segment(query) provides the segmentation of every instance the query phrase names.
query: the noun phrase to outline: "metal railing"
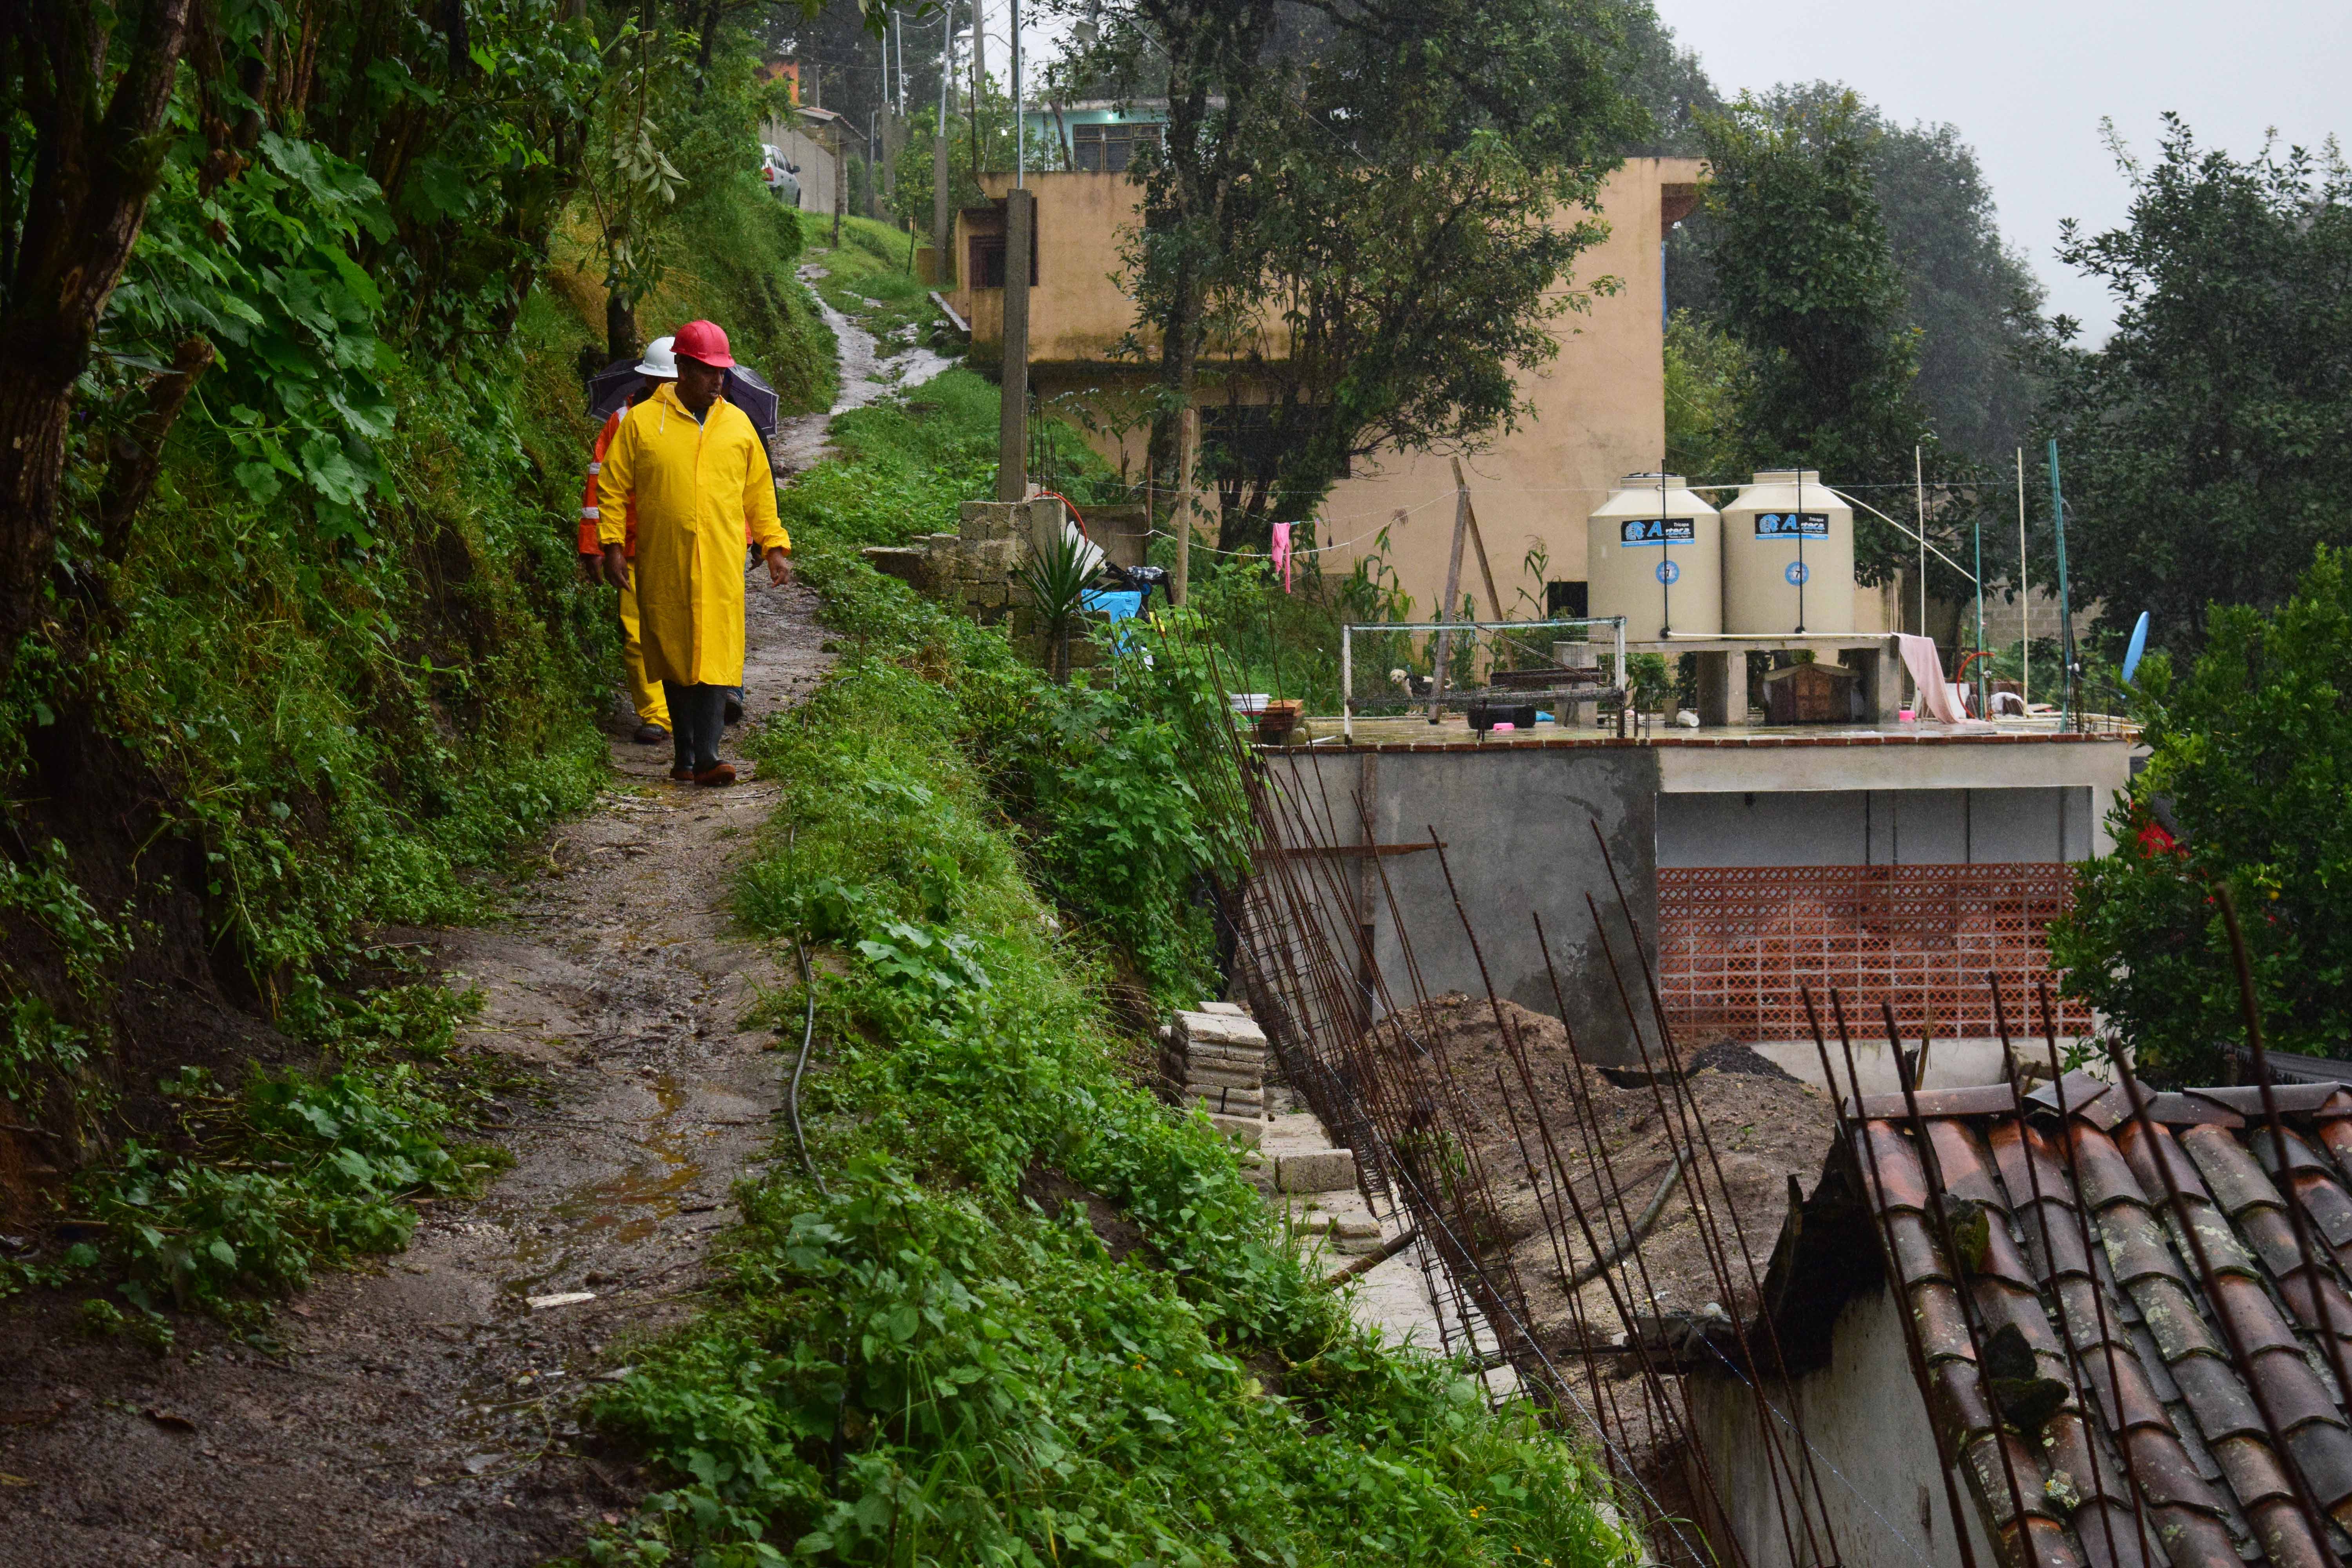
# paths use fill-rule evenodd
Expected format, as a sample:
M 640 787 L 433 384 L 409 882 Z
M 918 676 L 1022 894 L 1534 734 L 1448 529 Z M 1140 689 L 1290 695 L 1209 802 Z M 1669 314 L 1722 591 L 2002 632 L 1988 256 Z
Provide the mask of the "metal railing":
M 1625 681 L 1627 654 L 1624 616 L 1572 618 L 1530 622 L 1503 621 L 1457 621 L 1349 624 L 1341 626 L 1340 675 L 1343 738 L 1352 740 L 1354 717 L 1360 706 L 1354 684 L 1355 647 L 1359 638 L 1428 636 L 1432 640 L 1428 691 L 1407 691 L 1412 706 L 1426 706 L 1433 717 L 1448 700 L 1458 703 L 1488 694 L 1470 688 L 1458 688 L 1450 698 L 1446 690 L 1454 637 L 1465 635 L 1490 639 L 1591 640 L 1594 628 L 1607 628 L 1612 637 L 1614 680 L 1622 686 Z

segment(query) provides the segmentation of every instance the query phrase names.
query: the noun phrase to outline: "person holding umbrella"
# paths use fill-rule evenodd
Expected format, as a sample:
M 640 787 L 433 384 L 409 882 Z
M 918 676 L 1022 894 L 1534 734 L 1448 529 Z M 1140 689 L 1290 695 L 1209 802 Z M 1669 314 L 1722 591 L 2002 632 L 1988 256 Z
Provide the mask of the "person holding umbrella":
M 677 379 L 672 337 L 656 338 L 631 370 L 636 379 L 623 389 L 595 440 L 586 474 L 581 505 L 578 548 L 585 564 L 593 573 L 602 574 L 604 550 L 599 535 L 604 488 L 600 483 L 603 463 L 626 407 L 651 395 L 656 387 Z M 655 744 L 671 738 L 671 719 L 662 687 L 645 674 L 639 635 L 639 614 L 635 585 L 624 583 L 618 590 L 618 614 L 624 642 L 625 669 L 632 703 L 640 723 L 633 738 L 641 744 Z M 624 510 L 624 556 L 634 556 L 636 547 L 633 500 L 625 492 L 613 491 L 615 503 Z
M 635 569 L 625 550 L 626 521 L 605 512 L 598 520 L 605 574 L 617 585 L 635 584 L 645 673 L 664 685 L 674 736 L 673 779 L 713 786 L 734 783 L 734 770 L 718 759 L 728 689 L 742 681 L 745 636 L 742 542 L 747 529 L 763 554 L 772 585 L 790 582 L 789 538 L 780 522 L 766 447 L 748 414 L 721 396 L 733 362 L 725 332 L 713 321 L 695 321 L 680 328 L 672 343 L 678 376 L 624 413 L 603 463 L 604 492 L 629 498 L 638 533 Z

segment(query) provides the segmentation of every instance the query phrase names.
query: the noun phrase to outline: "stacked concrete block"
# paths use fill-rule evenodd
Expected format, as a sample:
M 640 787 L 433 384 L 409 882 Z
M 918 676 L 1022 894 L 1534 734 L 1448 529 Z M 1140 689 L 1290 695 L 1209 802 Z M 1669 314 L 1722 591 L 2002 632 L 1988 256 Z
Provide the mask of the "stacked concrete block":
M 986 623 L 1000 621 L 1023 601 L 1015 575 L 1026 552 L 1026 542 L 1039 527 L 1059 527 L 1064 511 L 1058 500 L 1012 503 L 969 500 L 961 504 L 958 531 L 920 536 L 904 547 L 870 547 L 862 553 L 879 570 L 908 582 L 919 591 Z
M 1231 1004 L 1211 1003 L 1197 1011 L 1178 1012 L 1166 1034 L 1161 1066 L 1168 1090 L 1181 1106 L 1200 1106 L 1214 1117 L 1255 1123 L 1264 1115 L 1267 1039 L 1254 1021 Z

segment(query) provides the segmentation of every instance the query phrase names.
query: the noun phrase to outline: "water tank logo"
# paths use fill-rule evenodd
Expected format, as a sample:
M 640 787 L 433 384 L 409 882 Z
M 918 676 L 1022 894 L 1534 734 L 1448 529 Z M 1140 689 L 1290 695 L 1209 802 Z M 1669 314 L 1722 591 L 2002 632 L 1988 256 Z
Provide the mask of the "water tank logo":
M 1672 584 L 1677 581 L 1681 573 L 1679 563 L 1671 560 L 1660 561 L 1655 569 L 1655 574 L 1658 581 L 1664 584 Z
M 1803 562 L 1790 562 L 1783 574 L 1789 584 L 1802 586 L 1810 578 L 1810 568 Z
M 1627 520 L 1621 523 L 1621 546 L 1664 545 L 1695 542 L 1695 518 L 1657 518 Z
M 1826 513 L 1764 512 L 1757 515 L 1753 521 L 1756 538 L 1828 538 L 1830 516 Z

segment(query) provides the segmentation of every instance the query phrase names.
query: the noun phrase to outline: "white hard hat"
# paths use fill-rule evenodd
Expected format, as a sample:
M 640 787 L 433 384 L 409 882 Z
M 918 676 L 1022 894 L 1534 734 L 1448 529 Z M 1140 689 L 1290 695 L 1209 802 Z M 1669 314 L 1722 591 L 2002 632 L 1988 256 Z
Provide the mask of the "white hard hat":
M 643 360 L 635 367 L 638 374 L 657 379 L 673 380 L 679 375 L 673 350 L 674 337 L 664 336 L 654 340 L 647 345 Z

